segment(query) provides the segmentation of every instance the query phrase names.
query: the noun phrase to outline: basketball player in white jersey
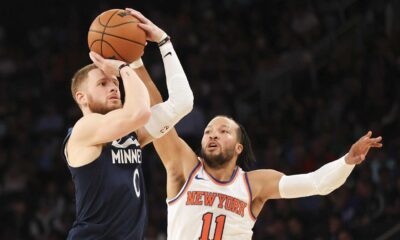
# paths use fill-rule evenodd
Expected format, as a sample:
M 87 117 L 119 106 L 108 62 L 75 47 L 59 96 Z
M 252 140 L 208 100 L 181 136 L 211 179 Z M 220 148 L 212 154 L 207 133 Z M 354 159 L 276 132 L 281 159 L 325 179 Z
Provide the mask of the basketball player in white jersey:
M 156 150 L 160 157 L 167 171 L 168 236 L 169 240 L 208 240 L 235 239 L 240 240 L 251 239 L 253 233 L 252 229 L 257 217 L 267 200 L 274 199 L 304 197 L 314 195 L 324 195 L 328 194 L 342 185 L 356 165 L 363 162 L 370 148 L 382 148 L 381 137 L 373 138 L 370 131 L 353 144 L 346 155 L 325 165 L 313 172 L 304 174 L 287 176 L 280 172 L 270 169 L 264 169 L 247 172 L 243 171 L 241 166 L 254 160 L 250 142 L 244 128 L 232 119 L 225 116 L 217 116 L 209 122 L 205 129 L 201 144 L 201 157 L 197 156 L 193 150 L 179 137 L 174 129 L 162 137 L 153 142 Z M 161 30 L 140 13 L 134 10 L 130 10 L 132 15 L 138 18 L 148 30 L 155 34 Z M 152 82 L 145 82 L 153 102 L 162 102 L 162 97 Z

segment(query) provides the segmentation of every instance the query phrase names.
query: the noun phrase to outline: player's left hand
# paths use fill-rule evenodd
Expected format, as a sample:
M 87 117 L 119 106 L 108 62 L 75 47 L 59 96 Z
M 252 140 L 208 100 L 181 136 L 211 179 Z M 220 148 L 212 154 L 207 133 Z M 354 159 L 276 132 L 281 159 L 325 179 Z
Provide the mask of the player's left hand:
M 136 17 L 140 22 L 138 25 L 141 28 L 146 32 L 146 37 L 148 41 L 154 42 L 158 43 L 166 37 L 167 35 L 164 31 L 157 26 L 144 16 L 143 14 L 136 10 L 129 8 L 124 9 L 129 12 L 132 16 Z
M 365 159 L 368 152 L 370 148 L 380 148 L 383 146 L 381 142 L 382 141 L 382 137 L 380 136 L 375 138 L 371 138 L 373 132 L 369 131 L 368 132 L 368 133 L 362 137 L 355 143 L 351 146 L 350 150 L 347 155 L 346 154 L 345 160 L 347 164 L 358 164 L 362 163 Z
M 119 76 L 119 67 L 125 62 L 121 61 L 112 59 L 106 59 L 104 58 L 100 55 L 95 52 L 91 51 L 89 54 L 90 57 L 94 64 L 106 74 L 106 75 L 111 76 Z

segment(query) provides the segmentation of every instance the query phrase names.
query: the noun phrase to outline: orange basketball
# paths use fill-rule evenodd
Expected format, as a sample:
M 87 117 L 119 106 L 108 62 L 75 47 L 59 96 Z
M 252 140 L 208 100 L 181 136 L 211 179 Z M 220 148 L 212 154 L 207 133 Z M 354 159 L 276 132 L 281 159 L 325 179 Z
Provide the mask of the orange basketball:
M 104 58 L 121 60 L 130 63 L 142 56 L 144 52 L 144 48 L 146 44 L 146 37 L 145 32 L 136 24 L 140 21 L 131 15 L 127 11 L 120 9 L 111 9 L 100 14 L 91 24 L 88 34 L 88 43 L 90 50 L 102 55 Z

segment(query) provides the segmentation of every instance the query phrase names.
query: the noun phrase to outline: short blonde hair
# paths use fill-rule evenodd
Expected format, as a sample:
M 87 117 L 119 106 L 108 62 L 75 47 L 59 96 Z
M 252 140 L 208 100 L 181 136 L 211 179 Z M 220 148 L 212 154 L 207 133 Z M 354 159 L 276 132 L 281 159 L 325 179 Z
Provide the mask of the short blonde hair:
M 77 102 L 77 100 L 75 97 L 75 95 L 81 85 L 87 78 L 90 71 L 97 68 L 95 64 L 92 63 L 92 64 L 87 65 L 84 67 L 78 70 L 74 75 L 71 82 L 71 92 L 74 100 Z

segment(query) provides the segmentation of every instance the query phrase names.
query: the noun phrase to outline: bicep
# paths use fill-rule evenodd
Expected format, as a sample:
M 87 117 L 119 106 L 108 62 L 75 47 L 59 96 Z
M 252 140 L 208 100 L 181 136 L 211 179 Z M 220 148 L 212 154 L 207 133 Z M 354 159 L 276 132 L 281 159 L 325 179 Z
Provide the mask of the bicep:
M 186 180 L 191 170 L 195 167 L 198 162 L 196 154 L 194 152 L 186 142 L 179 137 L 175 129 L 170 129 L 172 130 L 162 137 L 153 141 L 154 146 L 167 171 L 171 172 L 172 171 L 179 175 L 183 174 Z
M 278 171 L 270 169 L 264 169 L 260 170 L 257 170 L 249 172 L 248 175 L 254 199 L 257 198 L 263 202 L 267 201 L 269 199 L 277 199 L 281 198 L 279 190 L 279 183 L 284 174 Z

